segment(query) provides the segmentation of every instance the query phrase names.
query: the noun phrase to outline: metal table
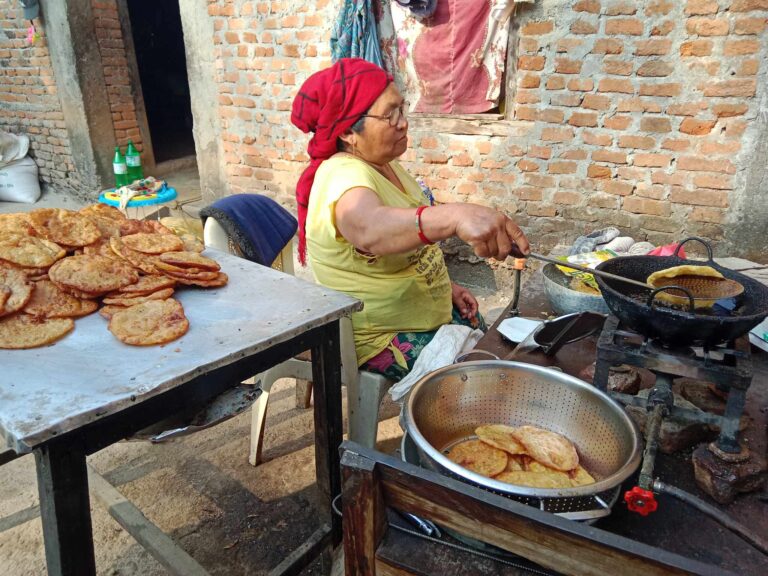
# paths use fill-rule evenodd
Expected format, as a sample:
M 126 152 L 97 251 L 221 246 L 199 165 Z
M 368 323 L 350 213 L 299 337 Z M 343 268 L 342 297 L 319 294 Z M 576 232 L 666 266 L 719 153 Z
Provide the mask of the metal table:
M 246 379 L 305 350 L 311 349 L 313 361 L 316 472 L 318 485 L 327 501 L 328 524 L 282 566 L 295 573 L 329 543 L 338 544 L 341 539 L 341 522 L 330 512 L 330 498 L 340 492 L 338 447 L 342 439 L 341 386 L 338 320 L 363 306 L 354 298 L 209 248 L 205 253 L 216 259 L 229 276 L 229 284 L 221 289 L 205 290 L 185 287 L 174 295 L 182 302 L 191 326 L 186 336 L 164 346 L 136 347 L 121 344 L 107 329 L 107 322 L 96 313 L 77 321 L 75 330 L 53 346 L 20 351 L 0 350 L 0 435 L 14 452 L 35 454 L 48 571 L 51 576 L 96 574 L 85 457 L 177 412 L 200 408 L 215 396 Z

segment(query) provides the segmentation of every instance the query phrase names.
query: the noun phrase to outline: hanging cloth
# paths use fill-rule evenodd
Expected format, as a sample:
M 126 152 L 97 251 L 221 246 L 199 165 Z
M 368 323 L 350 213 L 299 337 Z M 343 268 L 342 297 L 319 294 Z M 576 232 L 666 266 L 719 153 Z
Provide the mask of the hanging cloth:
M 373 63 L 382 68 L 384 67 L 376 26 L 376 21 L 371 6 L 371 0 L 343 0 L 341 10 L 331 35 L 331 53 L 332 61 L 335 62 L 342 58 L 361 58 Z

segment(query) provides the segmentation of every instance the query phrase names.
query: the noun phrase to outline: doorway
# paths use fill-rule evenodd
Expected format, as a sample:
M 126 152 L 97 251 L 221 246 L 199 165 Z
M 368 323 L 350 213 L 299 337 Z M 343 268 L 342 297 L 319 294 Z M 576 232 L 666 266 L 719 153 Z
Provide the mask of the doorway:
M 193 123 L 183 35 L 178 0 L 129 0 L 127 4 L 136 59 L 154 156 L 157 163 L 195 155 L 195 150 L 192 128 Z

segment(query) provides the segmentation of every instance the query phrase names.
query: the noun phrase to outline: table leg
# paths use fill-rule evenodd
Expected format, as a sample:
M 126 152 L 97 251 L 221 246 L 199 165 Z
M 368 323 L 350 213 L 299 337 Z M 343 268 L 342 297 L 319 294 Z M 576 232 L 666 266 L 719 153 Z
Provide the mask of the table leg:
M 340 461 L 339 447 L 343 438 L 343 421 L 342 416 L 339 323 L 334 322 L 322 329 L 320 341 L 312 349 L 314 401 L 315 449 L 317 483 L 323 496 L 327 499 L 331 525 L 332 543 L 334 547 L 340 544 L 342 539 L 342 530 L 341 519 L 333 513 L 330 505 L 333 498 L 341 492 Z
M 74 444 L 69 445 L 57 444 L 39 448 L 34 451 L 36 462 L 41 517 L 43 528 L 47 567 L 49 576 L 87 576 L 96 574 L 85 454 L 81 446 Z

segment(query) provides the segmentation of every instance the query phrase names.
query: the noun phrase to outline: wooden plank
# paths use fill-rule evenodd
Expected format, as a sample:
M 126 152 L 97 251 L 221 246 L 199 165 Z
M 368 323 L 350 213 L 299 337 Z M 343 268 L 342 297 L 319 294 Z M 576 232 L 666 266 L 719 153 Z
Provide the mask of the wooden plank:
M 95 576 L 96 572 L 93 545 L 85 454 L 82 446 L 78 442 L 65 443 L 61 442 L 43 446 L 35 450 L 39 496 L 47 566 L 49 576 Z
M 37 518 L 40 514 L 40 506 L 35 505 L 19 511 L 6 517 L 0 518 L 0 533 L 25 523 L 30 520 Z
M 343 478 L 342 507 L 344 537 L 345 565 L 347 574 L 376 576 L 375 554 L 382 536 L 386 530 L 386 513 L 382 495 L 375 479 L 375 464 L 372 460 L 346 451 L 342 458 L 342 474 Z
M 342 521 L 334 514 L 330 505 L 333 498 L 341 492 L 340 460 L 339 447 L 343 438 L 341 383 L 340 344 L 339 322 L 335 321 L 322 327 L 319 334 L 312 347 L 312 363 L 314 402 L 315 448 L 316 476 L 318 488 L 328 504 L 326 512 L 330 519 L 333 547 L 340 545 L 342 538 Z
M 88 466 L 88 478 L 92 493 L 114 519 L 147 551 L 174 576 L 209 576 L 209 573 L 166 534 L 144 516 L 142 512 L 90 466 Z
M 375 564 L 375 573 L 379 576 L 408 576 L 422 574 L 419 572 L 407 571 L 384 560 L 376 557 Z
M 376 461 L 378 476 L 381 480 L 387 505 L 421 515 L 456 531 L 507 550 L 542 566 L 568 574 L 603 576 L 614 572 L 616 566 L 622 566 L 622 575 L 715 574 L 728 573 L 721 569 L 624 538 L 577 522 L 573 522 L 383 455 L 351 443 L 345 443 L 345 448 Z
M 12 461 L 21 456 L 22 455 L 17 453 L 10 448 L 3 446 L 5 445 L 0 444 L 0 466 L 7 463 Z
M 329 524 L 325 524 L 317 530 L 298 548 L 282 561 L 279 565 L 269 572 L 269 576 L 295 576 L 299 574 L 330 544 L 332 536 L 332 529 Z

